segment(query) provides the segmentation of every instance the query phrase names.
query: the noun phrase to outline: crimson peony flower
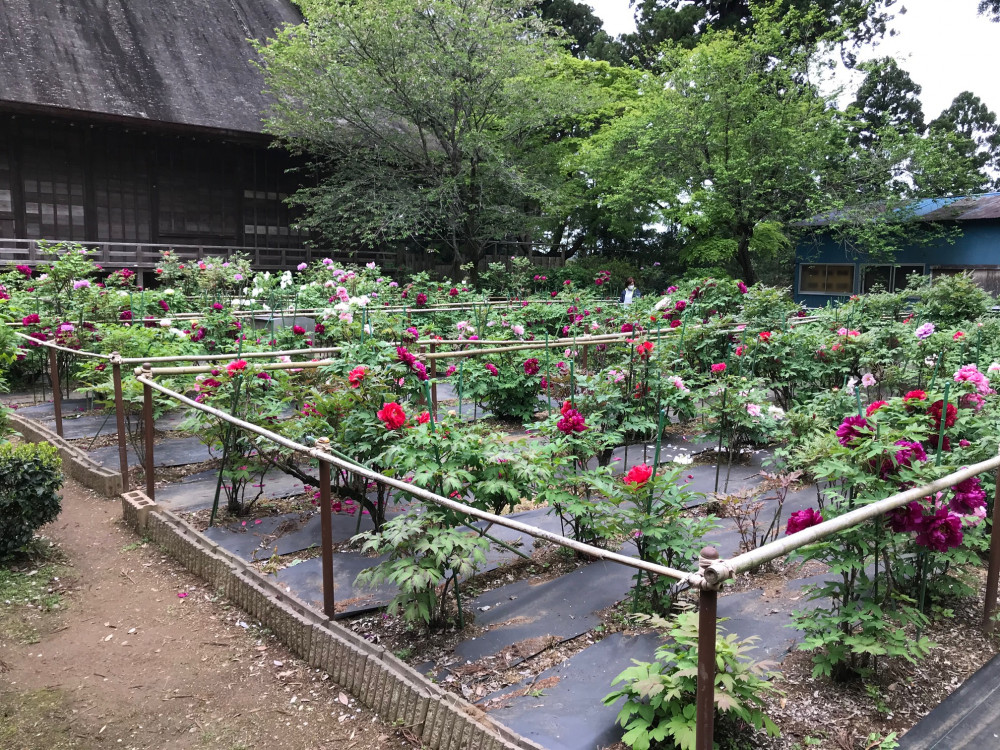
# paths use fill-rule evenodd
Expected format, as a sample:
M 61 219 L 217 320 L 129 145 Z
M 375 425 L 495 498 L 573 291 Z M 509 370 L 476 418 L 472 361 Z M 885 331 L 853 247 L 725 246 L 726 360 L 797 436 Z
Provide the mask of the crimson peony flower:
M 40 323 L 40 316 L 36 313 L 32 313 L 22 318 L 22 324 L 26 326 Z
M 425 411 L 418 415 L 417 420 L 419 424 L 427 424 L 430 420 L 430 416 L 429 412 Z
M 646 341 L 637 345 L 636 350 L 637 354 L 643 359 L 648 358 L 654 347 L 654 343 L 650 341 Z
M 631 485 L 642 486 L 653 476 L 653 468 L 645 464 L 641 464 L 632 467 L 624 478 L 624 482 Z
M 711 365 L 711 372 L 718 374 L 724 372 L 727 367 L 725 363 L 717 363 Z
M 159 307 L 165 312 L 169 312 L 169 305 L 166 301 L 161 299 L 158 303 Z
M 920 530 L 924 522 L 923 507 L 919 501 L 912 501 L 905 506 L 890 511 L 886 516 L 890 527 L 893 531 L 898 533 L 907 532 L 915 532 Z
M 937 400 L 929 407 L 927 413 L 933 418 L 935 429 L 939 428 L 942 420 L 942 411 L 944 408 L 944 404 L 943 400 Z M 949 403 L 947 406 L 945 419 L 945 427 L 949 428 L 953 426 L 957 418 L 957 407 L 953 404 Z
M 582 415 L 571 406 L 571 402 L 567 399 L 564 403 L 561 409 L 562 418 L 557 422 L 557 428 L 566 435 L 586 431 L 588 428 Z
M 926 392 L 922 390 L 913 390 L 905 394 L 903 398 L 904 403 L 908 404 L 913 401 L 922 401 L 927 399 Z
M 493 376 L 498 376 L 499 372 L 497 367 L 491 363 L 485 363 L 485 369 Z
M 925 517 L 921 528 L 917 533 L 915 542 L 920 545 L 939 552 L 944 552 L 951 548 L 961 545 L 963 538 L 961 517 L 953 513 L 946 507 L 938 508 L 934 515 Z
M 428 298 L 426 293 L 421 292 L 417 294 L 416 302 L 417 306 L 422 306 L 426 305 Z
M 297 325 L 293 325 L 292 331 L 296 335 L 304 335 L 306 332 L 303 326 Z
M 451 288 L 448 293 L 449 297 L 454 297 L 458 295 L 459 293 L 457 288 Z
M 231 376 L 235 373 L 244 370 L 247 366 L 248 363 L 244 360 L 237 360 L 230 363 L 226 366 L 227 373 Z
M 765 342 L 769 341 L 772 336 L 772 331 L 763 331 L 759 333 L 759 337 L 761 341 Z
M 851 416 L 846 418 L 838 428 L 836 434 L 841 445 L 847 447 L 853 440 L 864 436 L 863 433 L 868 431 L 869 425 L 866 419 L 860 416 Z
M 786 534 L 793 534 L 810 527 L 820 524 L 824 520 L 820 512 L 811 508 L 808 508 L 791 514 L 786 529 Z
M 740 280 L 737 281 L 737 286 L 741 294 L 748 294 L 748 288 L 744 282 Z
M 367 373 L 367 368 L 364 366 L 358 366 L 350 371 L 348 378 L 348 382 L 352 388 L 359 388 Z
M 527 376 L 533 376 L 537 374 L 540 368 L 538 358 L 530 358 L 524 362 L 523 367 L 524 371 Z
M 397 430 L 405 424 L 406 420 L 405 412 L 397 402 L 383 403 L 383 408 L 377 412 L 377 416 L 385 425 L 388 430 Z

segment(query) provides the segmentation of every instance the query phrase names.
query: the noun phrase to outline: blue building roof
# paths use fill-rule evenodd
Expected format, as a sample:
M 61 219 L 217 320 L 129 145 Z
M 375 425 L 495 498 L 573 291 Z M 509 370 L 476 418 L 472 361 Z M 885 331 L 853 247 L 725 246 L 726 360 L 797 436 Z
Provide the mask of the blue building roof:
M 1000 218 L 1000 191 L 976 195 L 945 198 L 925 199 L 914 204 L 911 208 L 916 219 L 927 221 L 963 221 L 993 219 Z

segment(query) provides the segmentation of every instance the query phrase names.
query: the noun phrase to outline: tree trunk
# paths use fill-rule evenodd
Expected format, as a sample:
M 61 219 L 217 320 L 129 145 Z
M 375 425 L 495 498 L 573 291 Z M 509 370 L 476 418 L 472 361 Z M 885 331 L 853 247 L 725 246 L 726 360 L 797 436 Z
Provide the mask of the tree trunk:
M 748 285 L 752 285 L 757 281 L 749 248 L 750 242 L 750 235 L 745 235 L 739 239 L 738 249 L 736 257 L 736 260 L 740 268 L 740 272 L 744 282 Z

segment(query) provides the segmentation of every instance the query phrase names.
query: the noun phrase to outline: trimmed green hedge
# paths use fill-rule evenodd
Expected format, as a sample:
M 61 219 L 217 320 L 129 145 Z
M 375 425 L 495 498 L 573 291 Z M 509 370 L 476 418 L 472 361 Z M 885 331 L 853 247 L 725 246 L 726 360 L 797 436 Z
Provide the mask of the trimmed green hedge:
M 31 540 L 36 530 L 57 517 L 61 509 L 61 498 L 59 492 L 62 486 L 61 460 L 57 448 L 47 444 L 17 444 L 5 443 L 0 445 L 0 559 L 10 557 L 26 546 Z

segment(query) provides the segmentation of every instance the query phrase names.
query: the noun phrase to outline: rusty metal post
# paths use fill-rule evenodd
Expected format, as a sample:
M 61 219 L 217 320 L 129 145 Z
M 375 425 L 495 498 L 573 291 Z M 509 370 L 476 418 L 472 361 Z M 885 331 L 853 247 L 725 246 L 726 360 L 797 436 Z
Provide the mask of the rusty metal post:
M 324 612 L 331 620 L 335 615 L 335 584 L 333 570 L 332 509 L 331 507 L 331 479 L 330 464 L 320 459 L 319 466 L 322 560 Z M 317 440 L 316 448 L 326 454 L 329 450 L 330 442 L 328 438 L 322 437 Z
M 716 671 L 717 608 L 718 591 L 703 584 L 699 598 L 698 661 L 696 700 L 696 750 L 714 750 L 714 686 Z M 699 567 L 704 570 L 719 559 L 718 551 L 712 547 L 704 547 L 701 552 Z
M 49 360 L 50 378 L 53 396 L 53 400 L 56 428 L 57 435 L 63 438 L 62 409 L 62 400 L 58 367 L 57 351 L 53 348 L 49 346 Z
M 430 409 L 436 420 L 437 418 L 438 410 L 437 375 L 437 357 L 431 359 L 430 371 L 431 385 L 431 402 Z M 436 350 L 436 343 L 430 343 L 430 353 L 433 354 Z
M 144 470 L 146 478 L 146 495 L 151 500 L 155 500 L 154 475 L 154 424 L 152 398 L 152 388 L 144 383 L 143 390 L 143 418 L 145 455 Z M 142 376 L 148 379 L 152 377 L 152 366 L 145 362 L 142 366 Z
M 115 404 L 120 466 L 122 485 L 122 492 L 128 492 L 130 487 L 128 468 L 127 437 L 126 433 L 124 404 L 121 374 L 121 357 L 119 352 L 112 352 L 111 357 Z
M 1000 469 L 995 476 L 996 482 L 990 541 L 990 552 L 983 620 L 983 628 L 986 633 L 992 633 L 995 627 L 994 614 L 996 610 L 998 590 L 998 581 L 1000 581 L 1000 532 L 998 528 L 1000 524 Z

